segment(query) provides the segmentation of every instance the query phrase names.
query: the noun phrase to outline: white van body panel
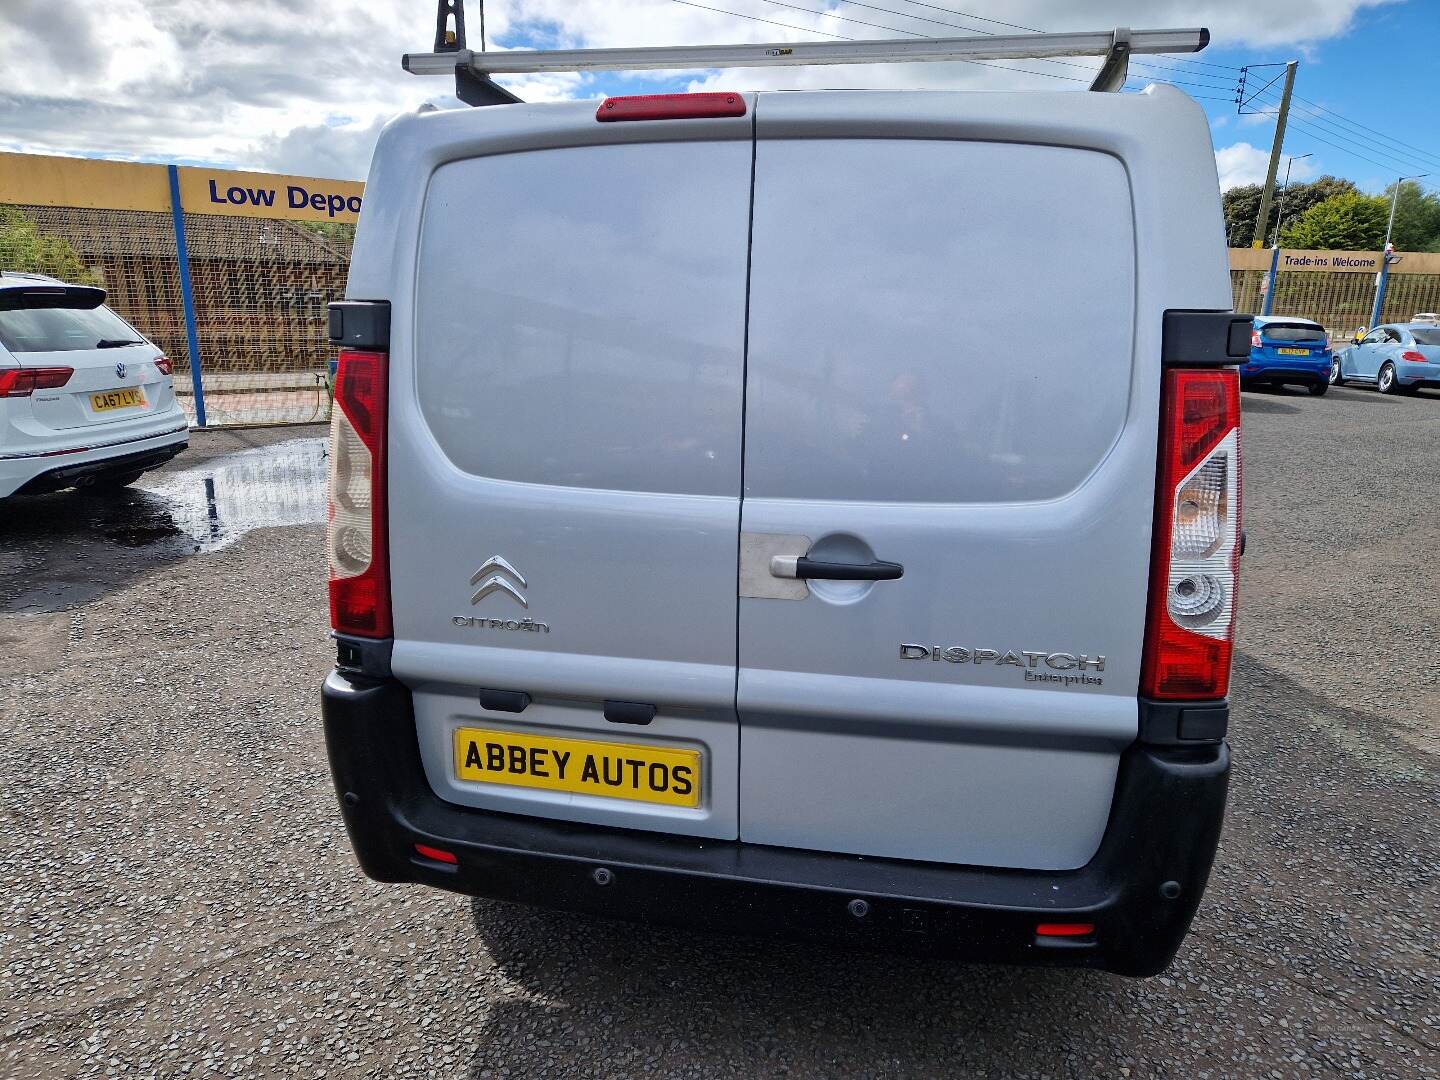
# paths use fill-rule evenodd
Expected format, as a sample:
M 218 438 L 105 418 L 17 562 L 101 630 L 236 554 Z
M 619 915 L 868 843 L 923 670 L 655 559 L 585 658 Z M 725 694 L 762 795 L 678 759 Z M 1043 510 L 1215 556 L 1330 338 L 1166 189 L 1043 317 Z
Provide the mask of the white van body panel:
M 1138 94 L 797 93 L 750 96 L 745 118 L 597 124 L 592 103 L 514 105 L 404 117 L 386 128 L 374 158 L 346 296 L 391 302 L 389 507 L 395 674 L 412 689 L 426 775 L 439 796 L 458 804 L 594 823 L 876 856 L 1037 869 L 1077 868 L 1093 855 L 1107 821 L 1120 751 L 1134 739 L 1153 508 L 1163 311 L 1231 307 L 1217 180 L 1204 113 L 1184 95 L 1163 86 Z M 705 796 L 698 811 L 455 781 L 448 740 L 460 724 L 698 747 L 706 754 Z M 798 600 L 738 595 L 744 536 L 807 536 L 812 557 L 904 563 L 900 581 L 811 583 Z M 928 659 L 934 647 L 1106 657 L 1101 683 L 1028 682 L 1017 665 Z M 470 575 L 497 554 L 525 574 L 525 609 L 498 592 L 470 604 Z M 618 728 L 600 715 L 604 699 L 657 704 L 651 726 Z M 528 691 L 535 704 L 511 717 L 479 709 L 478 688 Z M 904 643 L 925 647 L 927 659 L 900 659 Z M 549 631 L 504 628 L 528 617 Z

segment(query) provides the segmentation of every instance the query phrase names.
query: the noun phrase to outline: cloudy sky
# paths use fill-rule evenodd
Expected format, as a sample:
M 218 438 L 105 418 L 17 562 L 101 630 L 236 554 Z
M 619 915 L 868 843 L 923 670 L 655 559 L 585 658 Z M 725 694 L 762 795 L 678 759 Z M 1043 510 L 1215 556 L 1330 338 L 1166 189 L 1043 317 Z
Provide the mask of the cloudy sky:
M 363 178 L 376 133 L 387 117 L 427 101 L 454 104 L 446 79 L 409 76 L 398 67 L 401 52 L 429 50 L 434 24 L 434 0 L 0 0 L 0 149 L 151 161 L 181 161 L 343 178 Z M 1269 149 L 1279 84 L 1260 90 L 1281 67 L 1253 68 L 1245 77 L 1248 91 L 1262 91 L 1238 115 L 1234 98 L 1241 67 L 1299 58 L 1298 100 L 1285 152 L 1314 155 L 1294 164 L 1296 178 L 1331 172 L 1377 190 L 1400 173 L 1440 172 L 1440 114 L 1434 109 L 1440 3 L 1428 0 L 843 0 L 486 0 L 487 35 L 492 48 L 652 45 L 1017 32 L 1004 24 L 1051 31 L 1206 25 L 1214 44 L 1198 57 L 1137 59 L 1131 88 L 1153 78 L 1181 83 L 1210 113 L 1222 186 L 1261 180 Z M 958 64 L 899 67 L 747 70 L 686 75 L 514 77 L 504 82 L 528 101 L 715 85 L 737 90 L 803 86 L 905 86 L 1082 91 L 1090 61 L 1030 62 L 993 67 Z M 471 47 L 479 46 L 479 0 L 466 0 Z

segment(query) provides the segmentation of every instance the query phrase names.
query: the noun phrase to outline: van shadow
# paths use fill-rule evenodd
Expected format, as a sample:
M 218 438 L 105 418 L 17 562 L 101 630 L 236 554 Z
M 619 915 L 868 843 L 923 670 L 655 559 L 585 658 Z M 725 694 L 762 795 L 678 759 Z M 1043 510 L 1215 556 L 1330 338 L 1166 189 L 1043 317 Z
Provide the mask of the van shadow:
M 1027 1071 L 1061 1072 L 1081 1027 L 1101 1039 L 1127 997 L 1115 987 L 1132 982 L 1097 972 L 988 966 L 806 943 L 725 936 L 566 914 L 477 899 L 471 909 L 476 933 L 510 987 L 497 998 L 476 1038 L 470 1076 L 631 1075 L 653 1071 L 663 1075 L 875 1074 L 957 1074 L 1022 1055 Z

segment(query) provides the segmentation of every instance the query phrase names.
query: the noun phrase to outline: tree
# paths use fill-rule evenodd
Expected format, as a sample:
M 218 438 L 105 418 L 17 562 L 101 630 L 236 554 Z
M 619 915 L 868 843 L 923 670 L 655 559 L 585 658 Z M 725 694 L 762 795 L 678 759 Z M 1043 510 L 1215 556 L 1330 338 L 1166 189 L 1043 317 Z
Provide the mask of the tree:
M 0 269 L 46 274 L 68 282 L 86 284 L 99 282 L 99 275 L 86 267 L 79 253 L 64 238 L 42 234 L 33 219 L 16 208 L 0 206 Z
M 1401 183 L 1396 204 L 1392 243 L 1397 250 L 1422 251 L 1435 250 L 1440 244 L 1440 198 L 1426 190 L 1413 179 Z M 1387 204 L 1396 191 L 1393 183 L 1384 193 Z
M 1313 205 L 1280 233 L 1281 246 L 1295 248 L 1350 250 L 1378 250 L 1383 244 L 1389 208 L 1388 201 L 1381 196 L 1366 196 L 1352 190 L 1329 197 Z
M 1254 184 L 1233 188 L 1223 193 L 1222 198 L 1228 246 L 1247 247 L 1251 243 L 1262 192 L 1261 184 Z M 1335 195 L 1356 192 L 1357 186 L 1350 180 L 1326 175 L 1307 183 L 1292 183 L 1285 192 L 1283 203 L 1284 224 L 1291 224 L 1306 212 L 1310 207 Z M 1271 204 L 1270 216 L 1265 229 L 1265 239 L 1268 244 L 1273 236 L 1277 216 L 1281 211 L 1279 190 Z

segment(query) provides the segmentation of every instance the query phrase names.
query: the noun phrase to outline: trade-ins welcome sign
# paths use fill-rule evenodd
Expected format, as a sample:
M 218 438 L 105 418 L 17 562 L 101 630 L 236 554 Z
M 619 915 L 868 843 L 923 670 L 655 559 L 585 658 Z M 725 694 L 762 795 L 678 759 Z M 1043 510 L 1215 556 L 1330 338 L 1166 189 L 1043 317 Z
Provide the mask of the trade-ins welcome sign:
M 161 165 L 20 154 L 0 153 L 0 203 L 167 212 L 171 210 L 168 167 Z M 347 222 L 356 222 L 363 202 L 364 186 L 362 182 L 181 166 L 176 170 L 182 207 L 186 212 L 216 215 Z

